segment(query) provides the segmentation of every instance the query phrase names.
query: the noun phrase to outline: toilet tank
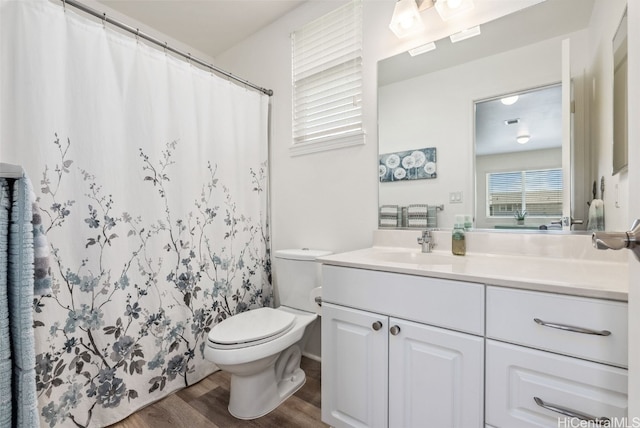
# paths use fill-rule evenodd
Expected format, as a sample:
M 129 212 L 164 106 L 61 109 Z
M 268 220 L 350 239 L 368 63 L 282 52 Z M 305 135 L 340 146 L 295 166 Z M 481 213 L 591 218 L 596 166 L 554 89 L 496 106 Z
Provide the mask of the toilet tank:
M 306 249 L 290 249 L 288 250 L 279 250 L 274 252 L 274 266 L 276 282 L 276 290 L 279 296 L 280 304 L 289 307 L 310 312 L 316 312 L 317 306 L 310 297 L 311 290 L 321 286 L 321 265 L 315 258 L 333 254 L 329 251 Z

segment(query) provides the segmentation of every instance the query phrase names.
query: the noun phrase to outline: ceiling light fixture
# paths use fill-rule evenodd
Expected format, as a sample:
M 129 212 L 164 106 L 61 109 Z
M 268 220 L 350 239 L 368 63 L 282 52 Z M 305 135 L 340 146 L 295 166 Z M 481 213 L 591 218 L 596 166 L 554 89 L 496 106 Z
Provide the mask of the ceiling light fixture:
M 397 0 L 389 27 L 394 34 L 399 38 L 404 38 L 410 35 L 418 33 L 424 29 L 424 24 L 420 15 L 421 12 L 434 7 L 442 20 L 446 21 L 468 12 L 474 7 L 473 0 Z M 469 37 L 479 34 L 479 28 L 477 34 L 466 36 Z
M 502 104 L 507 106 L 512 105 L 518 101 L 519 97 L 518 95 L 512 95 L 514 96 L 510 96 L 502 98 L 501 101 Z
M 445 21 L 454 18 L 467 12 L 474 8 L 473 0 L 438 0 L 435 4 L 436 9 L 442 20 Z
M 517 136 L 516 141 L 520 144 L 525 144 L 530 140 L 530 136 L 528 135 L 519 135 L 521 136 Z
M 480 27 L 481 26 L 476 26 L 470 28 L 451 35 L 450 38 L 452 43 L 456 43 L 460 41 L 464 40 L 477 36 L 481 34 Z
M 393 15 L 389 27 L 394 34 L 399 38 L 403 38 L 415 33 L 424 29 L 424 25 L 420 16 L 417 4 L 415 0 L 398 0 L 395 5 Z
M 436 46 L 434 42 L 430 42 L 430 43 L 425 44 L 412 49 L 408 51 L 411 56 L 416 56 L 420 54 L 428 52 L 436 49 Z

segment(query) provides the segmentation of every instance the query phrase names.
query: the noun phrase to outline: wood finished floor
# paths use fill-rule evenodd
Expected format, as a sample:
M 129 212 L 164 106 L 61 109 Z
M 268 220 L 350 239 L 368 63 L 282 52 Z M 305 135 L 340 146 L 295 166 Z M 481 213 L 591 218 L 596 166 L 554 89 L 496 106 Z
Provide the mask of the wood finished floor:
M 183 427 L 196 428 L 275 427 L 279 428 L 296 427 L 328 427 L 321 420 L 320 362 L 303 357 L 301 367 L 306 374 L 306 382 L 304 386 L 272 412 L 263 417 L 249 421 L 239 420 L 230 415 L 227 409 L 229 398 L 230 375 L 221 371 L 214 373 L 196 384 L 172 394 L 157 402 L 133 414 L 126 419 L 111 426 L 108 428 L 170 428 Z

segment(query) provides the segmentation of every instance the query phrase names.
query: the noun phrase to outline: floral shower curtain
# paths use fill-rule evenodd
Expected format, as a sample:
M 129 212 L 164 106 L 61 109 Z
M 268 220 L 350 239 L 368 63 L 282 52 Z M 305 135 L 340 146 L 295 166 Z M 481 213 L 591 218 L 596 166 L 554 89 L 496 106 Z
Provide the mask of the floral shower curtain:
M 224 318 L 251 308 L 272 305 L 266 188 L 268 97 L 224 80 L 102 25 L 47 1 L 1 1 L 0 6 L 0 161 L 22 165 L 34 185 L 51 249 L 52 293 L 33 301 L 38 405 L 42 426 L 105 426 L 162 397 L 211 373 L 215 367 L 202 357 L 208 329 Z

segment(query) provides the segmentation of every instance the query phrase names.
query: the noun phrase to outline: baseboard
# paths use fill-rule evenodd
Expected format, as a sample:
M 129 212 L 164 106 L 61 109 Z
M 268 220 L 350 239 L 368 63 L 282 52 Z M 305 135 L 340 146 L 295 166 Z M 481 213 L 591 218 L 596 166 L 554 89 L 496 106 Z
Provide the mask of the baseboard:
M 312 354 L 308 352 L 303 352 L 302 354 L 303 356 L 318 362 L 321 362 L 321 358 L 319 356 Z

